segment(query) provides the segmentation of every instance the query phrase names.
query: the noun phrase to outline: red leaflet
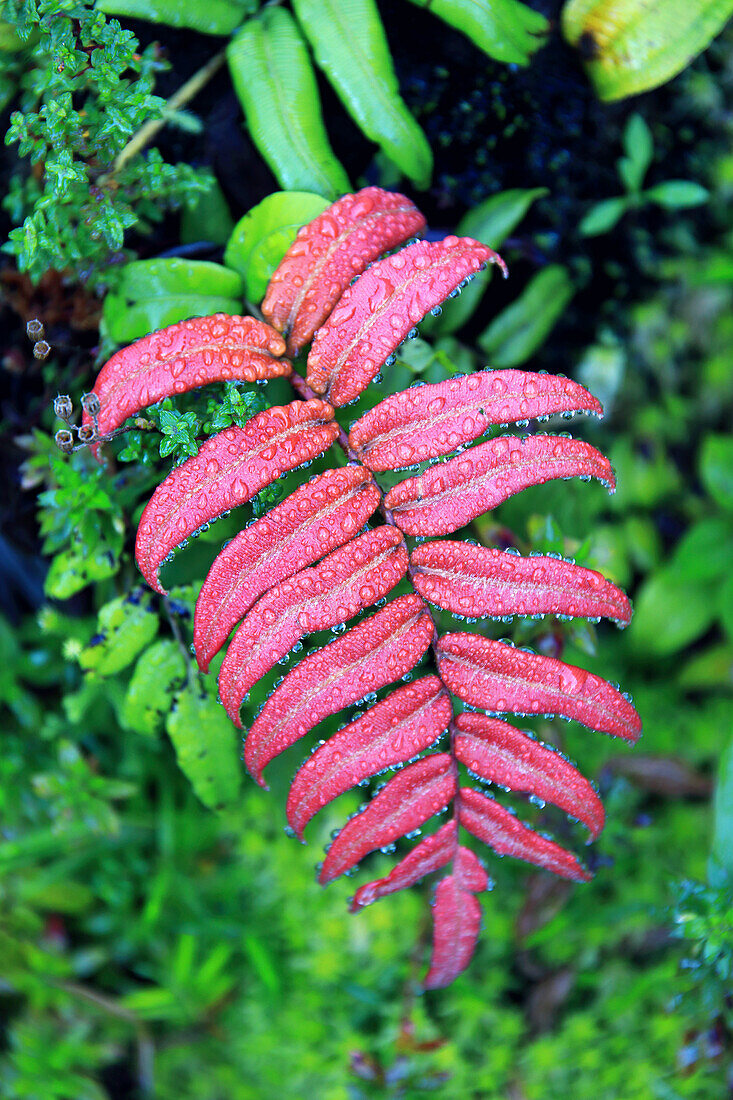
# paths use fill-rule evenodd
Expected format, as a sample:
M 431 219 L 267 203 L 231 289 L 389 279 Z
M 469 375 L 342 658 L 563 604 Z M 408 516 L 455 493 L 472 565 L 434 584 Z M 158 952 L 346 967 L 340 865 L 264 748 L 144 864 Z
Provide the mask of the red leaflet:
M 318 475 L 295 491 L 263 517 L 241 532 L 221 551 L 208 573 L 197 602 L 194 623 L 194 645 L 199 666 L 205 673 L 212 658 L 221 648 L 233 627 L 270 586 L 287 578 L 353 537 L 379 506 L 380 492 L 366 470 L 356 465 Z
M 382 254 L 423 230 L 426 220 L 409 199 L 402 195 L 368 187 L 354 194 L 344 196 L 308 225 L 302 227 L 272 277 L 262 307 L 264 317 L 288 338 L 288 354 L 295 355 L 312 337 L 353 279 Z
M 401 468 L 449 453 L 483 434 L 490 425 L 521 421 L 553 413 L 583 410 L 601 414 L 602 408 L 599 402 L 581 386 L 565 377 L 508 370 L 484 371 L 429 385 L 415 386 L 385 399 L 357 421 L 349 435 L 350 443 L 368 467 L 376 471 Z
M 426 607 L 417 595 L 409 595 L 396 599 L 328 645 L 307 657 L 291 670 L 266 703 L 253 724 L 245 744 L 245 762 L 256 781 L 263 786 L 262 771 L 266 764 L 300 738 L 324 718 L 406 674 L 430 646 L 434 626 Z M 241 725 L 238 714 L 229 712 L 234 724 Z
M 468 965 L 473 955 L 480 929 L 480 906 L 474 895 L 462 886 L 457 874 L 445 876 L 437 886 L 433 911 L 433 943 L 430 967 L 422 986 L 427 989 L 442 988 L 450 984 Z
M 350 912 L 356 912 L 382 897 L 415 884 L 425 876 L 448 863 L 455 855 L 457 843 L 457 822 L 452 820 L 447 822 L 434 834 L 425 838 L 400 860 L 386 877 L 368 883 L 359 888 L 351 901 Z
M 467 703 L 493 712 L 512 712 L 522 714 L 553 713 L 575 719 L 588 727 L 636 742 L 641 732 L 641 721 L 630 701 L 606 681 L 582 669 L 552 658 L 533 654 L 503 643 L 467 633 L 447 633 L 440 638 L 438 648 L 440 674 L 449 690 Z
M 321 561 L 319 565 L 301 572 L 270 589 L 248 614 L 231 641 L 219 675 L 220 697 L 228 713 L 238 713 L 243 699 L 257 682 L 307 634 L 344 622 L 388 593 L 407 571 L 408 556 L 401 533 L 392 527 L 380 527 L 353 540 Z
M 458 732 L 453 740 L 456 757 L 474 773 L 497 784 L 534 795 L 559 807 L 585 824 L 594 839 L 601 832 L 604 822 L 603 805 L 588 781 L 563 757 L 502 720 L 488 717 L 483 714 L 466 712 L 456 718 L 455 725 Z
M 287 801 L 287 820 L 300 839 L 307 823 L 323 806 L 361 781 L 396 763 L 403 763 L 433 744 L 449 724 L 452 716 L 452 706 L 438 676 L 427 676 L 393 691 L 386 699 L 370 708 L 362 717 L 352 722 L 319 747 L 303 765 L 294 778 Z
M 165 595 L 158 578 L 158 569 L 168 554 L 202 526 L 224 512 L 246 502 L 282 474 L 326 451 L 338 434 L 339 428 L 333 420 L 333 408 L 324 401 L 314 400 L 274 407 L 257 414 L 243 428 L 233 427 L 224 430 L 202 445 L 198 453 L 173 470 L 156 490 L 141 516 L 136 539 L 136 560 L 141 571 L 152 588 Z
M 333 405 L 341 406 L 355 399 L 375 376 L 389 355 L 393 353 L 412 328 L 434 307 L 442 301 L 466 278 L 488 262 L 504 263 L 496 253 L 470 238 L 449 237 L 437 242 L 417 242 L 378 262 L 361 275 L 354 285 L 347 288 L 325 324 L 317 333 L 308 357 L 307 382 L 315 392 L 326 394 Z
M 419 827 L 429 818 L 449 804 L 456 791 L 455 768 L 449 752 L 429 756 L 405 768 L 392 778 L 363 811 L 348 821 L 331 845 L 319 875 L 319 883 L 326 884 L 355 866 L 368 853 L 378 848 L 388 846 L 405 834 Z
M 438 535 L 452 532 L 529 486 L 543 483 L 551 479 L 575 476 L 599 478 L 612 492 L 615 487 L 613 470 L 607 459 L 593 447 L 583 441 L 564 437 L 537 435 L 524 438 L 506 436 L 487 441 L 441 464 L 436 464 L 420 476 L 405 479 L 386 494 L 385 504 L 394 514 L 394 522 L 409 535 Z
M 411 555 L 414 585 L 424 598 L 444 609 L 470 617 L 547 614 L 594 617 L 606 616 L 621 624 L 629 623 L 631 616 L 630 604 L 625 594 L 598 572 L 547 556 L 521 557 L 515 554 L 457 541 L 436 541 L 416 546 Z
M 507 855 L 535 864 L 563 877 L 579 881 L 590 881 L 592 875 L 582 867 L 574 855 L 554 842 L 543 837 L 520 822 L 516 816 L 491 798 L 469 788 L 461 788 L 458 795 L 459 821 L 467 830 L 501 855 Z
M 285 353 L 285 343 L 279 333 L 266 324 L 250 317 L 215 315 L 183 321 L 151 334 L 120 350 L 104 365 L 96 380 L 93 391 L 99 398 L 101 407 L 98 419 L 100 435 L 112 431 L 128 417 L 166 397 L 180 394 L 209 383 L 235 379 L 249 382 L 289 375 L 292 367 L 288 361 L 275 358 Z M 90 423 L 92 418 L 85 414 L 83 423 Z

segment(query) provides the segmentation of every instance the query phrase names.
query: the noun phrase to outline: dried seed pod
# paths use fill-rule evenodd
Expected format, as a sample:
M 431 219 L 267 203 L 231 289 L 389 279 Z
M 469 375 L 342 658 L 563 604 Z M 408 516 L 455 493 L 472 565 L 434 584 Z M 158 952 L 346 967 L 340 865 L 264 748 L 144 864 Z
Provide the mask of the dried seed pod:
M 51 348 L 48 342 L 44 340 L 40 340 L 34 344 L 33 354 L 36 359 L 42 361 L 46 359 L 50 353 Z
M 45 331 L 43 323 L 39 319 L 35 318 L 28 321 L 26 327 L 26 332 L 29 339 L 35 342 L 43 339 L 45 335 Z
M 83 444 L 90 444 L 98 439 L 98 435 L 97 431 L 93 425 L 87 424 L 79 427 L 78 432 L 79 441 Z
M 86 413 L 93 417 L 98 416 L 101 406 L 98 396 L 94 392 L 84 393 L 81 399 L 82 407 Z
M 69 453 L 73 450 L 74 444 L 74 440 L 72 432 L 67 429 L 60 429 L 55 435 L 55 441 L 60 450 L 65 453 Z
M 71 419 L 74 409 L 73 403 L 69 395 L 60 395 L 55 398 L 53 407 L 55 416 L 67 422 Z

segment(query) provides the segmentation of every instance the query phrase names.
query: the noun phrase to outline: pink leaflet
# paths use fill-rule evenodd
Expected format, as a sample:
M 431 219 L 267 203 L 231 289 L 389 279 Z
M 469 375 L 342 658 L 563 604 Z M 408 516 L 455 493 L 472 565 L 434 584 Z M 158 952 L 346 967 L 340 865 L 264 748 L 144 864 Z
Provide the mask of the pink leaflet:
M 542 415 L 570 411 L 590 411 L 599 415 L 603 412 L 600 403 L 580 385 L 564 377 L 506 369 L 498 371 L 487 370 L 428 385 L 410 388 L 387 398 L 361 417 L 351 429 L 349 441 L 364 463 L 375 471 L 398 469 L 449 453 L 481 436 L 490 425 L 529 420 Z
M 493 799 L 469 788 L 461 788 L 458 795 L 459 822 L 471 833 L 501 855 L 507 855 L 535 864 L 563 877 L 578 881 L 589 881 L 593 876 L 584 869 L 573 854 L 524 825 L 516 816 Z
M 468 633 L 445 633 L 438 642 L 438 660 L 441 677 L 449 690 L 470 705 L 498 713 L 512 712 L 522 714 L 553 713 L 575 719 L 590 728 L 635 742 L 641 733 L 641 721 L 631 702 L 608 682 L 591 673 L 553 658 L 537 655 L 509 645 Z
M 449 752 L 426 757 L 408 766 L 394 776 L 372 800 L 365 809 L 349 820 L 332 843 L 324 861 L 319 876 L 319 882 L 324 885 L 354 867 L 368 853 L 378 848 L 387 846 L 417 828 L 450 802 L 456 792 L 455 766 Z
M 622 591 L 596 571 L 548 556 L 521 557 L 515 554 L 457 541 L 435 541 L 417 546 L 411 553 L 414 585 L 424 598 L 444 609 L 470 617 L 546 614 L 594 617 L 606 616 L 623 626 L 631 620 L 631 610 L 628 599 Z
M 307 569 L 271 588 L 247 615 L 231 641 L 219 675 L 220 697 L 228 713 L 237 713 L 244 698 L 255 684 L 306 635 L 346 621 L 387 594 L 407 572 L 408 557 L 402 536 L 394 527 L 383 526 L 358 537 L 326 557 L 315 567 Z
M 194 645 L 199 666 L 205 673 L 211 660 L 223 645 L 232 628 L 268 589 L 353 538 L 380 504 L 379 490 L 364 467 L 350 466 L 320 474 L 296 490 L 264 516 L 242 531 L 222 550 L 211 567 L 197 601 L 194 622 Z
M 434 989 L 446 987 L 467 967 L 473 955 L 480 930 L 481 915 L 479 902 L 474 895 L 462 886 L 456 874 L 451 874 L 442 879 L 437 886 L 433 911 L 433 941 L 430 967 L 422 984 L 425 989 Z
M 322 400 L 296 401 L 286 406 L 275 406 L 256 415 L 242 428 L 232 427 L 222 431 L 202 445 L 197 455 L 176 467 L 158 487 L 144 510 L 138 528 L 136 543 L 136 561 L 146 580 L 155 591 L 166 594 L 158 578 L 159 566 L 171 551 L 206 523 L 230 509 L 246 502 L 284 473 L 323 453 L 337 437 L 339 429 L 333 418 L 333 408 Z
M 425 876 L 448 863 L 455 855 L 457 844 L 457 823 L 454 819 L 447 822 L 435 833 L 425 838 L 397 863 L 390 873 L 383 878 L 367 883 L 358 889 L 350 904 L 350 912 L 356 912 L 385 896 L 416 884 Z
M 448 725 L 452 716 L 452 706 L 440 680 L 432 674 L 395 689 L 387 698 L 371 707 L 363 716 L 352 722 L 321 745 L 301 767 L 291 785 L 287 803 L 287 820 L 301 840 L 307 823 L 323 806 L 364 779 L 396 763 L 403 763 L 434 743 Z
M 309 224 L 302 227 L 272 277 L 262 307 L 263 316 L 288 339 L 288 354 L 294 355 L 310 341 L 317 328 L 324 322 L 351 281 L 382 254 L 421 232 L 425 226 L 425 219 L 410 200 L 403 195 L 369 187 L 340 199 Z
M 328 399 L 336 406 L 344 405 L 355 399 L 376 375 L 388 356 L 394 352 L 408 333 L 430 310 L 441 302 L 467 277 L 489 262 L 503 263 L 496 253 L 470 238 L 447 237 L 437 242 L 417 242 L 374 264 L 351 286 L 347 288 L 322 328 L 317 332 L 308 357 L 307 382 L 316 393 L 328 394 Z
M 92 390 L 99 398 L 101 407 L 98 419 L 100 434 L 107 434 L 123 423 L 125 419 L 169 396 L 174 396 L 209 383 L 235 379 L 249 382 L 289 375 L 292 368 L 290 362 L 277 358 L 285 353 L 285 343 L 280 334 L 268 325 L 249 317 L 216 314 L 211 316 L 186 320 L 157 331 L 118 351 L 102 368 Z M 83 423 L 92 423 L 92 418 L 85 413 Z
M 563 757 L 502 720 L 488 717 L 484 714 L 465 712 L 455 719 L 454 749 L 457 759 L 477 775 L 499 785 L 534 795 L 561 808 L 584 824 L 594 840 L 603 828 L 604 820 L 603 805 L 589 782 Z
M 537 435 L 524 438 L 504 436 L 485 442 L 443 463 L 434 465 L 421 475 L 403 480 L 386 494 L 385 504 L 393 513 L 395 524 L 410 535 L 439 535 L 453 532 L 523 489 L 556 478 L 576 476 L 598 478 L 613 491 L 615 484 L 613 470 L 607 459 L 592 446 L 580 440 L 554 436 Z
M 272 759 L 298 740 L 324 718 L 355 702 L 364 696 L 398 679 L 414 666 L 430 645 L 433 631 L 432 619 L 421 599 L 415 595 L 399 597 L 328 645 L 303 659 L 284 679 L 267 701 L 252 726 L 245 743 L 245 762 L 256 781 L 263 787 L 262 770 Z M 241 725 L 238 713 L 228 712 L 236 725 Z

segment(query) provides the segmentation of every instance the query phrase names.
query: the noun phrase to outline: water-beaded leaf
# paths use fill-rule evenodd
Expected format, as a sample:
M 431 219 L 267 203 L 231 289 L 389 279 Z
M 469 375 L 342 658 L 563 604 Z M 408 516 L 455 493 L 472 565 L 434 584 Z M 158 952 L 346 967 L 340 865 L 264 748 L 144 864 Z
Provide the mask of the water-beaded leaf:
M 333 405 L 341 406 L 355 399 L 376 375 L 384 363 L 416 324 L 465 280 L 487 263 L 503 263 L 496 253 L 471 239 L 450 236 L 436 242 L 417 242 L 374 264 L 351 286 L 347 288 L 326 322 L 316 335 L 308 357 L 308 383 L 316 393 L 326 394 Z
M 527 437 L 503 436 L 483 443 L 441 464 L 434 465 L 421 475 L 401 481 L 386 494 L 385 505 L 393 513 L 394 521 L 404 532 L 413 535 L 439 535 L 453 532 L 523 489 L 555 478 L 582 477 L 600 479 L 612 492 L 615 485 L 613 470 L 608 460 L 592 446 L 580 440 L 554 436 L 535 435 Z
M 459 795 L 459 822 L 471 833 L 501 855 L 507 855 L 533 863 L 563 877 L 578 881 L 588 881 L 593 877 L 582 866 L 574 855 L 554 842 L 547 839 L 525 825 L 512 813 L 492 798 L 469 788 L 461 788 Z
M 474 546 L 463 542 L 440 540 L 416 546 L 411 555 L 413 584 L 423 597 L 440 607 L 458 614 L 472 617 L 546 614 L 595 617 L 607 616 L 623 626 L 631 620 L 631 610 L 628 599 L 623 592 L 597 572 L 551 556 L 532 556 L 527 558 L 483 546 Z
M 323 124 L 317 87 L 306 46 L 290 13 L 281 7 L 265 7 L 253 18 L 247 21 L 234 37 L 227 48 L 227 57 L 234 87 L 242 106 L 252 139 L 284 189 L 310 191 L 331 198 L 350 189 L 348 178 L 332 151 Z
M 382 897 L 415 884 L 428 874 L 440 868 L 453 859 L 456 851 L 458 830 L 456 819 L 447 822 L 435 833 L 425 838 L 395 865 L 390 873 L 383 878 L 367 883 L 358 889 L 350 904 L 350 912 L 356 912 Z
M 247 615 L 230 642 L 219 676 L 220 698 L 229 713 L 236 713 L 251 688 L 306 635 L 345 622 L 386 595 L 406 573 L 409 555 L 400 534 L 394 527 L 380 527 L 353 540 L 324 558 L 317 566 L 307 569 L 271 588 Z
M 331 845 L 319 875 L 319 882 L 326 884 L 352 868 L 368 853 L 378 848 L 387 846 L 421 825 L 450 802 L 456 791 L 455 767 L 449 752 L 429 756 L 406 767 L 390 780 L 365 809 L 347 822 Z
M 425 653 L 433 636 L 433 622 L 419 596 L 407 595 L 396 599 L 328 645 L 307 657 L 291 670 L 267 701 L 252 726 L 245 743 L 245 761 L 253 777 L 264 787 L 262 771 L 269 761 L 303 736 L 321 720 L 405 675 Z M 239 714 L 229 713 L 232 720 L 239 724 Z
M 317 63 L 331 82 L 345 107 L 368 138 L 378 144 L 393 163 L 419 187 L 428 187 L 432 169 L 432 153 L 427 139 L 402 99 L 379 12 L 373 0 L 293 0 L 296 15 L 312 47 Z
M 438 677 L 428 676 L 398 688 L 320 746 L 302 766 L 292 782 L 287 803 L 288 822 L 300 838 L 307 823 L 323 806 L 364 779 L 392 765 L 405 762 L 434 743 L 450 722 L 452 709 L 449 699 Z
M 249 317 L 216 314 L 208 317 L 181 322 L 145 337 L 117 352 L 101 369 L 93 389 L 101 405 L 97 420 L 101 435 L 109 433 L 131 416 L 166 397 L 174 396 L 209 383 L 233 380 L 251 381 L 286 376 L 291 372 L 290 362 L 278 358 L 286 350 L 281 335 L 265 324 Z M 85 412 L 84 423 L 91 424 L 92 418 Z
M 444 634 L 437 645 L 440 674 L 449 689 L 466 703 L 495 713 L 558 714 L 575 719 L 590 728 L 635 742 L 641 733 L 640 719 L 629 699 L 605 680 L 587 671 L 550 657 L 541 656 L 507 644 L 468 633 L 457 632 Z
M 166 728 L 175 750 L 179 766 L 190 782 L 198 798 L 210 809 L 222 809 L 237 797 L 241 780 L 241 770 L 238 751 L 238 741 L 224 712 L 214 699 L 189 688 L 179 694 L 167 720 Z
M 202 526 L 223 513 L 247 501 L 282 474 L 297 467 L 327 450 L 338 434 L 338 426 L 333 421 L 333 408 L 325 402 L 316 400 L 307 402 L 296 401 L 287 406 L 275 406 L 256 415 L 243 428 L 230 427 L 204 443 L 197 454 L 173 470 L 156 490 L 143 512 L 138 528 L 136 543 L 136 560 L 141 571 L 153 589 L 165 593 L 158 578 L 158 569 L 168 554 Z
M 425 226 L 425 218 L 406 196 L 370 187 L 340 199 L 309 224 L 302 227 L 272 277 L 262 308 L 263 316 L 286 337 L 288 354 L 295 355 L 313 336 L 351 282 L 382 254 L 421 232 Z
M 527 793 L 558 806 L 585 824 L 594 839 L 605 824 L 603 805 L 589 782 L 563 757 L 501 719 L 491 718 L 483 714 L 466 712 L 456 718 L 455 725 L 457 732 L 454 741 L 456 757 L 472 772 L 500 786 Z
M 194 621 L 194 644 L 199 667 L 206 673 L 210 660 L 224 643 L 232 628 L 267 589 L 316 561 L 325 554 L 353 538 L 379 505 L 380 493 L 369 474 L 363 467 L 351 466 L 338 470 L 330 470 L 310 480 L 261 518 L 241 532 L 221 551 L 208 573 L 197 602 Z
M 408 389 L 385 399 L 358 420 L 349 433 L 349 442 L 369 468 L 378 471 L 404 467 L 446 454 L 479 437 L 492 425 L 532 419 L 539 416 L 563 412 L 587 411 L 599 415 L 603 412 L 598 401 L 581 386 L 567 378 L 512 370 L 496 371 L 487 370 L 457 377 L 446 381 Z
M 428 989 L 442 988 L 452 983 L 455 979 L 468 965 L 474 952 L 480 928 L 480 905 L 472 892 L 464 888 L 458 875 L 452 874 L 443 878 L 437 886 L 433 910 L 433 938 L 430 968 L 423 981 L 423 988 Z

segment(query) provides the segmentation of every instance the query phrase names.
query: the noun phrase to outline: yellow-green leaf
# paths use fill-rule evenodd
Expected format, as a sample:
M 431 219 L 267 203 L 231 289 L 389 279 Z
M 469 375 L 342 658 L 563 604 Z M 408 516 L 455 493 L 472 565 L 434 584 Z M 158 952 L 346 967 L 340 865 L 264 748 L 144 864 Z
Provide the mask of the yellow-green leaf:
M 502 62 L 526 65 L 534 52 L 542 46 L 549 29 L 548 21 L 544 16 L 516 0 L 412 0 L 417 6 L 429 9 L 433 14 L 464 34 L 479 48 L 491 57 Z
M 237 735 L 223 708 L 212 697 L 186 689 L 179 694 L 167 719 L 166 728 L 175 750 L 179 766 L 191 783 L 195 793 L 202 803 L 210 809 L 222 809 L 234 800 L 239 791 L 242 768 L 239 757 Z
M 566 40 L 580 51 L 588 73 L 600 98 L 607 101 L 621 99 L 661 85 L 683 70 L 710 42 L 722 29 L 733 12 L 733 0 L 593 0 L 568 0 L 562 11 L 562 28 Z

